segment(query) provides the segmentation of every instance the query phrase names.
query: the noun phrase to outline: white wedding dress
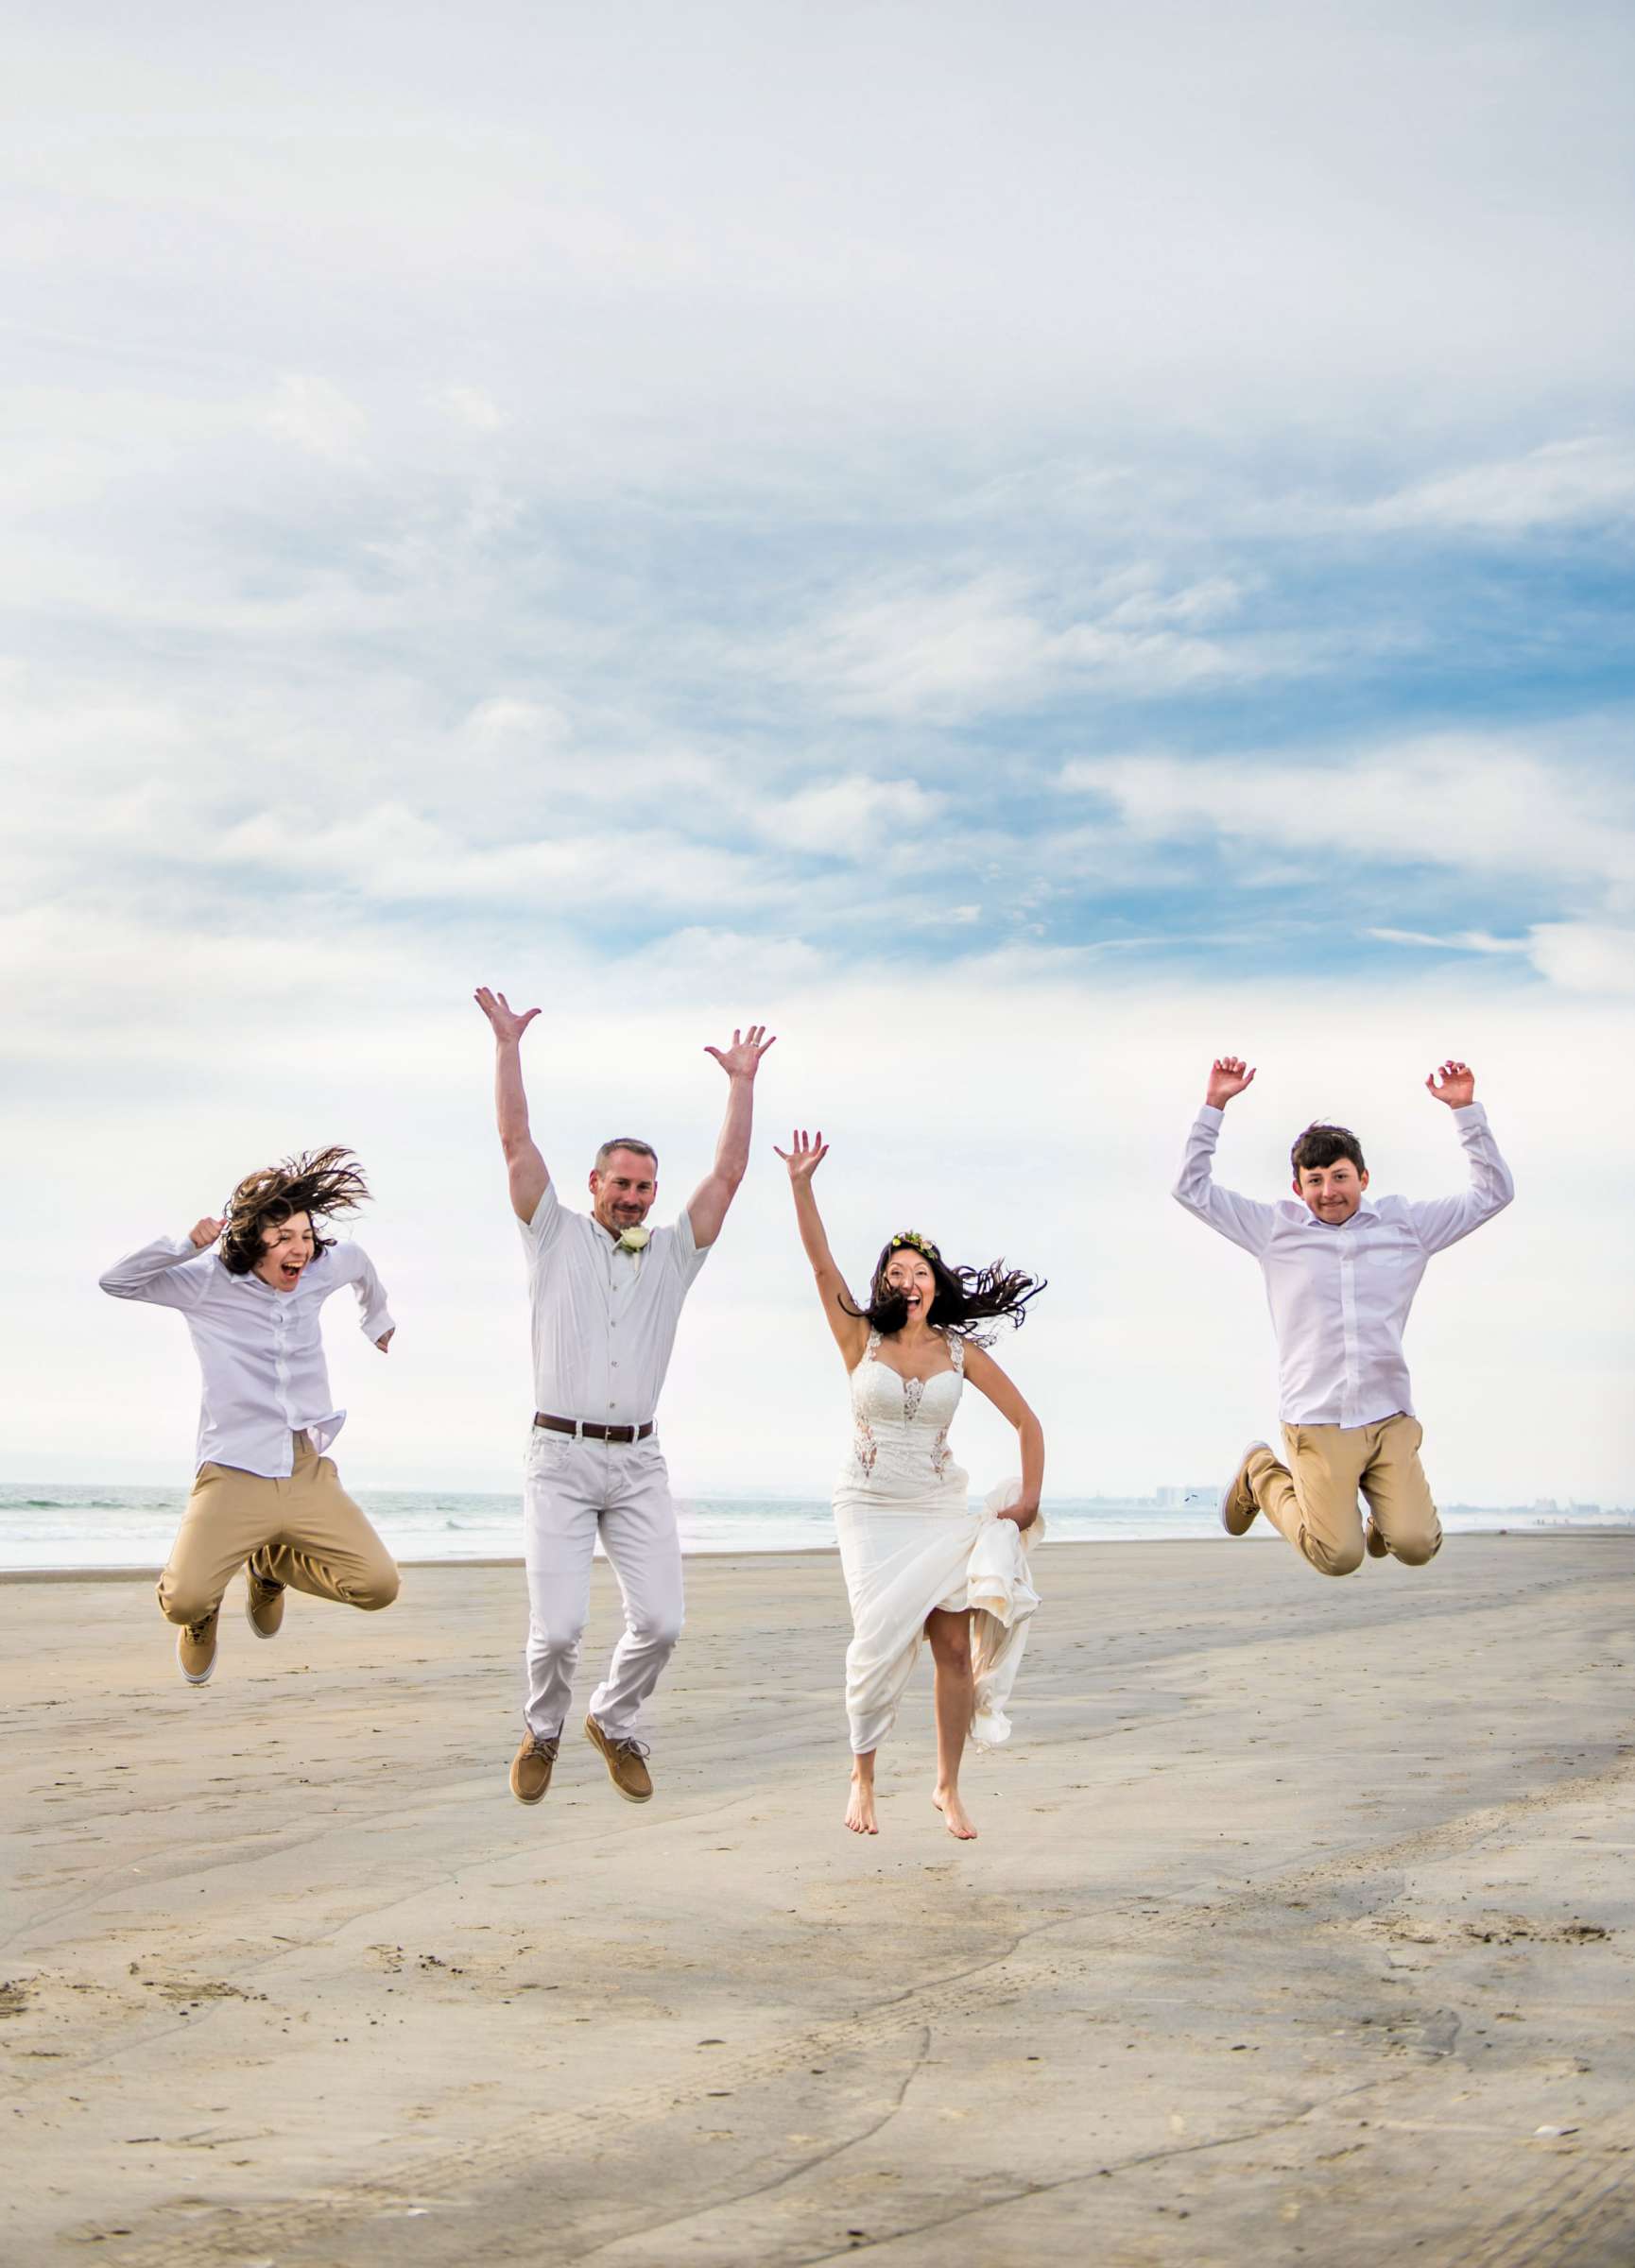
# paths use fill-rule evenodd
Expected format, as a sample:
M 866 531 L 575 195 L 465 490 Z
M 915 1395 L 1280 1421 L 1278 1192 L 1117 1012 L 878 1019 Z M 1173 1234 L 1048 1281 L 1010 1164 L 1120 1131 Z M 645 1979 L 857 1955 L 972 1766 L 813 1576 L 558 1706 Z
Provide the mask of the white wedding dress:
M 1029 1579 L 1028 1551 L 1043 1525 L 1038 1519 L 1025 1535 L 998 1513 L 1020 1496 L 1020 1482 L 1004 1483 L 974 1511 L 968 1503 L 968 1475 L 954 1463 L 947 1437 L 963 1390 L 964 1344 L 956 1333 L 946 1339 L 953 1367 L 925 1381 L 906 1380 L 877 1358 L 882 1335 L 874 1331 L 850 1382 L 854 1435 L 832 1500 L 855 1633 L 846 1658 L 846 1700 L 854 1754 L 875 1750 L 893 1725 L 931 1610 L 972 1611 L 975 1699 L 971 1736 L 980 1746 L 997 1745 L 1010 1735 L 1005 1709 L 1021 1661 L 1028 1618 L 1039 1603 Z

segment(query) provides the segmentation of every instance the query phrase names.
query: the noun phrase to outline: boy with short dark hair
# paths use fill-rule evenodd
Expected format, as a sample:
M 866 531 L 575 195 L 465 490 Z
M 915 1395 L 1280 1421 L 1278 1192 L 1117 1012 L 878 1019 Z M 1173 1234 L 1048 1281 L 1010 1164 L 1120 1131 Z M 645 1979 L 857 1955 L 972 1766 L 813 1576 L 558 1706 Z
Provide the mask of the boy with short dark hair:
M 1413 1411 L 1402 1334 L 1428 1258 L 1467 1235 L 1511 1202 L 1514 1183 L 1489 1132 L 1469 1066 L 1451 1058 L 1425 1080 L 1431 1094 L 1452 1109 L 1471 1167 L 1471 1187 L 1461 1195 L 1424 1202 L 1368 1197 L 1369 1177 L 1356 1136 L 1344 1127 L 1313 1124 L 1291 1149 L 1294 1202 L 1258 1203 L 1214 1184 L 1211 1164 L 1226 1107 L 1256 1075 L 1242 1058 L 1216 1058 L 1173 1194 L 1183 1206 L 1261 1262 L 1279 1349 L 1281 1418 L 1286 1466 L 1263 1440 L 1251 1443 L 1220 1503 L 1227 1533 L 1241 1536 L 1262 1511 L 1315 1569 L 1334 1576 L 1355 1571 L 1365 1553 L 1421 1565 L 1439 1550 L 1442 1533 L 1419 1454 L 1423 1433 Z M 1370 1508 L 1366 1535 L 1358 1506 L 1359 1490 Z

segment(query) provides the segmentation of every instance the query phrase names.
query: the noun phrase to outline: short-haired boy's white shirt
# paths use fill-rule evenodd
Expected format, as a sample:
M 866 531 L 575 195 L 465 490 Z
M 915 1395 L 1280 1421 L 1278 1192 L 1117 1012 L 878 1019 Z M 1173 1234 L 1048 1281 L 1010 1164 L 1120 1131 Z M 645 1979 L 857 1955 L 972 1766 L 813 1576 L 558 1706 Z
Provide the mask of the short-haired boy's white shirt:
M 536 1412 L 617 1426 L 645 1424 L 654 1418 L 685 1298 L 709 1252 L 696 1245 L 689 1214 L 684 1210 L 673 1225 L 654 1228 L 641 1252 L 628 1252 L 592 1216 L 563 1208 L 549 1181 L 529 1222 L 518 1224 L 527 1258 Z
M 1401 1338 L 1428 1259 L 1470 1233 L 1511 1202 L 1514 1183 L 1489 1131 L 1484 1108 L 1474 1102 L 1452 1112 L 1470 1164 L 1470 1186 L 1458 1194 L 1422 1202 L 1364 1194 L 1355 1214 L 1338 1227 L 1321 1222 L 1304 1202 L 1291 1197 L 1270 1205 L 1216 1185 L 1211 1169 L 1224 1111 L 1206 1103 L 1194 1122 L 1174 1195 L 1182 1206 L 1261 1262 L 1279 1351 L 1280 1416 L 1285 1425 L 1360 1427 L 1413 1411 L 1410 1381 Z

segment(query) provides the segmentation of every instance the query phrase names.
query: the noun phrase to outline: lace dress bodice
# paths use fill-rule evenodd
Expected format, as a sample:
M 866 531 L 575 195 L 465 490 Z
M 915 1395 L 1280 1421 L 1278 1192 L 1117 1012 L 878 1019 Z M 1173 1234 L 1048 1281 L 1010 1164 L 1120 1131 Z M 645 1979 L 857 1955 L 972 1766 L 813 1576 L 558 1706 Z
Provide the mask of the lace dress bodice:
M 905 1379 L 878 1359 L 881 1333 L 871 1331 L 864 1356 L 850 1377 L 853 1436 L 840 1485 L 884 1500 L 918 1499 L 965 1491 L 968 1477 L 955 1465 L 947 1438 L 963 1389 L 964 1344 L 956 1334 L 946 1340 L 953 1366 L 926 1380 Z

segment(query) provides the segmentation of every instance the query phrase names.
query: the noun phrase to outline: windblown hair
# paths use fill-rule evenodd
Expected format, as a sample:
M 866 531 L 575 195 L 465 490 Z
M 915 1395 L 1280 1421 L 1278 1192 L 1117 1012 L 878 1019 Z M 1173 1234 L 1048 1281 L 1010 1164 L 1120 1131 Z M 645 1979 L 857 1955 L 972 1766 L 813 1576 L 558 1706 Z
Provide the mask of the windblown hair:
M 1350 1129 L 1337 1125 L 1315 1122 L 1303 1129 L 1291 1149 L 1291 1164 L 1297 1177 L 1302 1170 L 1323 1168 L 1335 1164 L 1342 1159 L 1349 1159 L 1360 1173 L 1366 1170 L 1362 1149 L 1357 1137 Z
M 874 1267 L 868 1302 L 861 1310 L 848 1308 L 886 1337 L 903 1329 L 908 1314 L 905 1297 L 887 1283 L 886 1271 L 894 1253 L 912 1248 L 924 1259 L 934 1277 L 935 1292 L 926 1321 L 939 1331 L 955 1333 L 978 1346 L 990 1345 L 998 1331 L 980 1329 L 983 1324 L 1007 1321 L 1018 1329 L 1025 1319 L 1029 1302 L 1045 1287 L 1045 1280 L 1007 1267 L 1002 1258 L 984 1269 L 948 1264 L 936 1246 L 913 1231 L 895 1235 L 882 1250 Z
M 219 1247 L 222 1263 L 231 1274 L 250 1274 L 263 1255 L 263 1232 L 303 1211 L 312 1219 L 315 1249 L 327 1249 L 336 1240 L 319 1235 L 317 1224 L 336 1213 L 355 1211 L 370 1197 L 362 1169 L 349 1149 L 336 1145 L 314 1153 L 298 1154 L 274 1166 L 259 1169 L 243 1178 L 230 1199 Z
M 611 1155 L 621 1148 L 651 1159 L 656 1180 L 658 1161 L 656 1152 L 649 1143 L 637 1138 L 615 1138 L 601 1143 L 595 1156 L 594 1170 L 599 1173 L 605 1170 Z

